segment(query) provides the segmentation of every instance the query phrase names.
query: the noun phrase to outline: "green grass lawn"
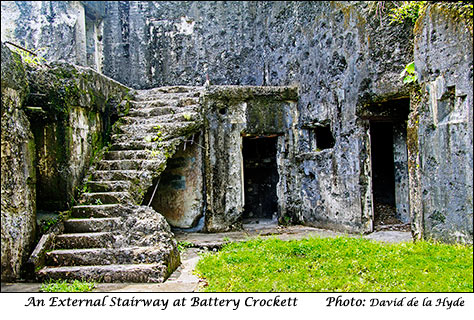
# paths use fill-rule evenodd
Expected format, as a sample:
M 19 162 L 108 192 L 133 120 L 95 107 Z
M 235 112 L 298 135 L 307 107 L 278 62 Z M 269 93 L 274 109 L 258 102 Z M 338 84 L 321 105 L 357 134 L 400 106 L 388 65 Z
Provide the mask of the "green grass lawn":
M 473 246 L 451 245 L 427 242 L 387 244 L 359 238 L 339 237 L 341 238 L 313 238 L 295 241 L 282 241 L 278 239 L 259 239 L 238 243 L 230 243 L 217 253 L 206 253 L 198 263 L 196 271 L 199 276 L 206 279 L 208 285 L 202 290 L 213 292 L 403 292 L 473 292 Z
M 62 280 L 51 280 L 43 283 L 40 289 L 41 292 L 89 292 L 93 290 L 95 286 L 95 282 L 89 282 L 76 280 L 72 281 Z

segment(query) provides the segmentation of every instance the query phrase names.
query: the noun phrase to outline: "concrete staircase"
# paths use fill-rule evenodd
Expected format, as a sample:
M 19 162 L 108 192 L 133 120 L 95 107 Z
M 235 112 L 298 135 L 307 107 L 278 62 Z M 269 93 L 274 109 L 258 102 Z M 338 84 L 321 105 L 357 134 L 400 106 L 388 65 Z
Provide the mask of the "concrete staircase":
M 163 282 L 179 264 L 179 255 L 176 242 L 168 224 L 162 215 L 142 204 L 146 191 L 151 187 L 155 187 L 157 179 L 166 166 L 166 162 L 175 152 L 178 146 L 188 139 L 200 129 L 202 123 L 199 111 L 199 99 L 202 89 L 194 87 L 164 87 L 137 91 L 126 116 L 121 117 L 114 127 L 111 147 L 91 170 L 86 186 L 87 191 L 80 196 L 79 205 L 72 207 L 71 218 L 64 222 L 64 233 L 55 237 L 53 250 L 46 253 L 45 262 L 46 266 L 36 273 L 41 282 L 47 279 L 79 279 L 106 282 Z

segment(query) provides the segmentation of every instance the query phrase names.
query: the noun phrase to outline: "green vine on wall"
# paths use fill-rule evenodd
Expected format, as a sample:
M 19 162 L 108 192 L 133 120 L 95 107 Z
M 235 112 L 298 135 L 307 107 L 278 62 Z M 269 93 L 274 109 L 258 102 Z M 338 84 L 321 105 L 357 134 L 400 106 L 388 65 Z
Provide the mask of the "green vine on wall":
M 426 9 L 427 1 L 405 1 L 400 5 L 394 2 L 396 7 L 390 9 L 390 13 L 388 15 L 390 18 L 390 24 L 395 23 L 408 23 L 414 26 L 416 22 L 422 13 Z M 403 78 L 403 83 L 405 84 L 416 83 L 418 78 L 417 74 L 415 70 L 414 60 L 406 65 L 404 69 L 400 74 L 400 78 Z
M 390 16 L 390 24 L 395 23 L 400 23 L 409 22 L 413 26 L 418 18 L 426 8 L 427 4 L 427 1 L 405 1 L 399 6 L 395 1 L 394 3 L 396 7 L 390 9 L 389 18 Z
M 400 4 L 394 1 L 395 8 L 391 8 L 388 15 L 390 18 L 390 24 L 395 23 L 408 23 L 414 27 L 418 19 L 426 9 L 429 3 L 428 1 L 404 1 Z M 471 1 L 462 1 L 452 2 L 440 1 L 441 4 L 456 10 L 458 16 L 467 20 L 468 25 L 472 26 L 473 10 L 473 5 Z M 418 77 L 415 68 L 414 62 L 409 62 L 399 76 L 403 79 L 403 84 L 415 83 Z
M 390 18 L 390 24 L 395 23 L 402 23 L 407 22 L 414 25 L 419 17 L 423 14 L 429 3 L 436 3 L 456 11 L 458 16 L 462 18 L 467 20 L 468 24 L 472 25 L 473 13 L 473 5 L 472 1 L 404 1 L 400 4 L 394 1 L 395 8 L 391 8 L 388 15 Z

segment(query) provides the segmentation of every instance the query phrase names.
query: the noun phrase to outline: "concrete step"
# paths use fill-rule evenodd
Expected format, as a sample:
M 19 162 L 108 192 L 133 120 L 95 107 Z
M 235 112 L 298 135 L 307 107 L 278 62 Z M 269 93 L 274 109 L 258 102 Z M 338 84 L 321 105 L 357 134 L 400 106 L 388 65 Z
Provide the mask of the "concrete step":
M 119 181 L 121 180 L 117 181 L 88 181 L 87 184 L 87 189 L 92 192 L 99 192 L 120 191 L 128 191 L 130 188 L 132 184 L 130 181 L 125 180 Z
M 90 248 L 86 249 L 54 250 L 47 253 L 46 258 L 46 264 L 49 266 L 63 266 L 86 265 L 99 265 L 122 264 L 132 264 L 155 263 L 168 260 L 168 251 L 158 246 L 159 247 L 132 247 L 112 249 L 108 248 Z
M 116 140 L 111 147 L 114 151 L 121 150 L 138 150 L 148 152 L 153 155 L 155 150 L 163 150 L 171 145 L 175 145 L 181 143 L 183 140 L 183 136 L 180 136 L 178 131 L 172 134 L 162 135 L 163 139 L 162 141 L 156 141 L 146 142 L 153 139 L 152 134 L 142 134 L 140 137 L 136 138 L 127 134 L 115 135 Z M 197 130 L 197 128 L 186 128 L 183 130 L 183 134 Z M 147 140 L 144 139 L 148 136 Z M 127 136 L 129 137 L 127 140 Z
M 194 121 L 192 122 L 185 122 L 171 123 L 166 125 L 162 123 L 159 130 L 154 129 L 154 126 L 144 126 L 138 127 L 124 126 L 120 129 L 122 133 L 115 134 L 111 137 L 113 143 L 112 148 L 117 149 L 116 145 L 120 145 L 120 148 L 128 147 L 131 149 L 139 146 L 143 146 L 143 150 L 147 148 L 151 149 L 153 145 L 161 145 L 170 139 L 181 137 L 193 132 L 197 132 L 203 123 Z
M 183 119 L 182 121 L 166 122 L 145 123 L 139 124 L 122 125 L 116 132 L 116 134 L 112 136 L 112 141 L 116 141 L 115 136 L 123 134 L 127 134 L 131 138 L 135 140 L 139 140 L 144 138 L 149 135 L 153 138 L 156 137 L 158 138 L 161 137 L 165 138 L 167 135 L 171 135 L 176 136 L 176 131 L 186 133 L 191 128 L 196 128 L 200 127 L 201 123 L 200 118 L 194 118 L 191 120 L 187 121 Z M 121 138 L 120 141 L 124 141 Z
M 165 86 L 157 87 L 150 89 L 136 90 L 136 95 L 144 94 L 149 93 L 190 93 L 199 92 L 204 90 L 204 86 L 195 86 L 177 85 L 174 85 L 170 86 Z
M 142 177 L 145 178 L 150 177 L 150 172 L 146 170 L 92 170 L 92 176 L 93 180 L 105 180 L 109 181 L 132 180 L 137 179 Z
M 126 117 L 122 117 L 124 122 L 130 121 L 129 118 L 136 118 L 157 117 L 177 113 L 176 109 L 179 107 L 175 106 L 171 106 L 167 104 L 163 105 L 160 104 L 160 101 L 152 103 L 150 102 L 141 102 L 141 104 L 136 104 L 135 107 L 130 109 Z M 175 104 L 177 105 L 177 101 Z
M 155 102 L 144 102 L 140 105 L 136 105 L 133 109 L 131 108 L 126 118 L 137 118 L 158 117 L 167 115 L 182 114 L 195 112 L 199 112 L 200 108 L 199 104 L 192 104 L 185 106 L 181 106 L 177 103 L 173 105 L 162 106 Z M 128 121 L 128 119 L 124 119 L 123 121 Z
M 126 192 L 97 192 L 83 193 L 81 196 L 81 202 L 88 204 L 117 204 L 121 203 L 122 204 L 133 203 L 133 199 L 131 197 L 130 193 L 125 191 Z
M 97 165 L 97 170 L 155 170 L 160 168 L 163 164 L 166 159 L 163 154 L 162 157 L 157 158 L 153 160 L 140 160 L 136 159 L 126 160 L 101 160 Z
M 137 90 L 133 100 L 138 101 L 157 99 L 179 99 L 192 97 L 196 98 L 200 97 L 203 88 L 181 87 L 161 87 L 157 88 L 142 90 Z
M 134 110 L 145 108 L 167 107 L 180 108 L 190 106 L 200 106 L 200 95 L 194 96 L 194 94 L 149 94 L 148 96 L 144 96 L 140 98 L 135 98 L 135 100 L 131 101 L 131 109 Z
M 71 216 L 75 218 L 101 218 L 118 217 L 127 216 L 133 213 L 133 209 L 131 206 L 127 206 L 119 204 L 105 204 L 101 205 L 85 205 L 73 206 L 71 209 Z
M 141 102 L 149 102 L 153 101 L 156 105 L 160 100 L 164 105 L 165 104 L 172 106 L 184 106 L 192 104 L 198 104 L 200 96 L 200 93 L 158 93 L 148 92 L 141 95 L 136 95 L 132 101 L 135 102 L 131 105 L 134 106 Z
M 78 280 L 102 282 L 119 282 L 144 283 L 149 282 L 160 283 L 164 281 L 168 275 L 167 265 L 161 263 L 155 263 L 151 264 L 124 264 L 84 266 L 47 267 L 40 270 L 37 275 L 41 282 L 50 279 L 59 279 Z
M 179 99 L 156 99 L 154 100 L 136 100 L 138 101 L 131 100 L 130 103 L 130 107 L 128 115 L 132 115 L 131 114 L 130 112 L 138 109 L 147 108 L 176 108 L 178 105 Z
M 200 119 L 200 114 L 192 109 L 187 112 L 183 112 L 171 114 L 165 114 L 158 116 L 151 115 L 143 116 L 134 116 L 122 117 L 122 123 L 120 127 L 125 126 L 148 126 L 155 127 L 161 123 L 186 122 L 198 120 Z
M 94 248 L 111 248 L 115 241 L 112 232 L 94 232 L 92 233 L 70 233 L 57 235 L 55 239 L 55 249 L 71 249 Z
M 103 232 L 107 232 L 115 230 L 119 228 L 121 219 L 118 217 L 111 218 L 92 218 L 70 219 L 64 221 L 65 228 L 65 232 L 70 233 L 80 233 Z
M 109 151 L 104 155 L 104 159 L 107 160 L 117 160 L 136 159 L 147 159 L 150 157 L 151 153 L 150 151 L 144 150 L 120 150 L 116 151 Z
M 146 108 L 175 108 L 177 112 L 180 107 L 181 108 L 185 108 L 190 106 L 199 107 L 200 105 L 200 97 L 184 96 L 179 97 L 175 96 L 160 95 L 162 96 L 157 96 L 146 99 L 140 100 L 131 100 L 129 112 L 135 110 Z
M 128 151 L 132 150 L 137 151 L 152 150 L 156 148 L 158 143 L 154 142 L 148 142 L 142 139 L 140 140 L 133 140 L 127 141 L 122 139 L 121 141 L 113 143 L 110 148 L 111 151 L 123 151 L 127 150 Z

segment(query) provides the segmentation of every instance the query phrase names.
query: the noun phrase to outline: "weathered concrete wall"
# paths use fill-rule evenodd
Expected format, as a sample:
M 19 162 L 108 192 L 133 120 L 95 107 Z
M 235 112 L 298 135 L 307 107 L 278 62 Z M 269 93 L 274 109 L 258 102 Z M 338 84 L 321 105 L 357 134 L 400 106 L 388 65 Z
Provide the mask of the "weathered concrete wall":
M 319 2 L 138 2 L 108 3 L 107 10 L 111 15 L 106 18 L 104 48 L 105 55 L 104 72 L 132 86 L 147 87 L 185 83 L 195 85 L 204 83 L 207 74 L 212 84 L 253 85 L 284 85 L 297 84 L 300 88 L 297 112 L 300 130 L 294 133 L 290 148 L 296 148 L 295 153 L 304 153 L 299 164 L 292 171 L 291 179 L 300 182 L 288 190 L 286 209 L 291 209 L 293 221 L 319 226 L 336 227 L 351 231 L 371 231 L 371 219 L 372 213 L 370 175 L 370 147 L 365 127 L 358 119 L 358 112 L 366 103 L 397 97 L 408 97 L 408 91 L 399 80 L 399 73 L 412 58 L 411 27 L 403 25 L 389 25 L 385 17 L 374 17 L 376 12 L 363 3 Z M 309 144 L 307 130 L 323 124 L 329 126 L 336 140 L 334 147 L 321 153 L 307 152 L 305 146 Z M 239 211 L 237 203 L 235 208 L 226 208 L 230 212 Z M 238 136 L 221 138 L 238 141 Z M 240 154 L 236 144 L 235 155 Z M 223 187 L 232 181 L 223 181 Z
M 165 171 L 161 174 L 157 190 L 151 205 L 155 210 L 163 215 L 171 226 L 181 228 L 191 228 L 196 226 L 199 220 L 203 216 L 204 198 L 203 180 L 202 139 L 198 134 L 189 141 L 179 147 L 178 150 L 172 158 L 168 159 Z
M 91 164 L 91 157 L 98 155 L 107 142 L 107 135 L 110 134 L 112 117 L 118 118 L 118 106 L 125 97 L 129 89 L 119 83 L 97 73 L 91 69 L 56 62 L 51 68 L 32 70 L 28 73 L 31 85 L 30 93 L 26 102 L 30 108 L 31 118 L 35 120 L 32 128 L 35 138 L 37 154 L 37 193 L 38 207 L 47 211 L 63 210 L 67 209 L 77 192 L 76 188 L 81 185 L 85 172 Z
M 11 41 L 18 44 L 35 50 L 42 49 L 42 53 L 48 61 L 63 60 L 74 63 L 85 65 L 86 60 L 85 53 L 85 38 L 84 7 L 77 1 L 2 1 L 1 7 L 2 9 L 2 41 Z
M 320 87 L 344 78 L 343 73 L 352 73 L 348 80 L 357 90 L 358 82 L 352 82 L 357 75 L 352 71 L 358 71 L 368 76 L 363 84 L 368 88 L 374 86 L 374 94 L 400 90 L 391 77 L 398 75 L 401 62 L 412 53 L 410 41 L 402 41 L 409 29 L 396 25 L 380 24 L 380 18 L 386 22 L 386 17 L 374 17 L 375 9 L 371 10 L 363 3 L 329 2 L 222 2 L 171 1 L 165 2 L 131 1 L 108 2 L 104 30 L 105 73 L 130 86 L 142 88 L 176 84 L 203 85 L 207 73 L 212 84 L 223 85 L 286 85 L 296 81 L 306 85 L 302 93 L 306 95 L 310 84 Z M 320 79 L 322 83 L 309 81 Z
M 19 55 L 12 53 L 2 43 L 1 50 L 1 92 L 2 96 L 1 111 L 1 220 L 1 281 L 6 281 L 19 278 L 22 264 L 27 260 L 35 238 L 36 220 L 36 198 L 35 185 L 36 181 L 35 156 L 35 145 L 29 121 L 26 115 L 23 103 L 28 92 L 28 84 L 23 66 Z
M 203 108 L 205 116 L 205 160 L 206 197 L 205 230 L 211 232 L 227 231 L 240 226 L 245 203 L 244 192 L 242 146 L 242 135 L 253 135 L 280 134 L 277 158 L 280 177 L 286 176 L 293 162 L 288 160 L 288 152 L 282 152 L 283 147 L 294 146 L 293 135 L 297 118 L 292 116 L 296 109 L 297 88 L 267 87 L 247 87 L 217 86 L 209 88 L 203 101 Z M 279 216 L 286 216 L 286 197 L 281 197 Z M 280 195 L 287 193 L 287 184 L 280 181 L 277 191 Z
M 2 44 L 2 216 L 2 280 L 16 279 L 21 276 L 22 267 L 28 256 L 35 240 L 36 208 L 52 211 L 67 209 L 83 180 L 85 171 L 89 168 L 91 157 L 103 147 L 113 119 L 126 107 L 126 103 L 119 104 L 127 96 L 128 88 L 87 68 L 76 67 L 66 64 L 52 64 L 50 68 L 24 67 L 19 56 Z
M 410 27 L 405 25 L 388 25 L 387 16 L 375 16 L 375 8 L 370 9 L 369 4 L 358 2 L 169 2 L 122 1 L 106 3 L 103 35 L 104 73 L 132 87 L 141 88 L 178 84 L 203 85 L 207 74 L 212 84 L 227 85 L 298 85 L 300 89 L 296 114 L 300 130 L 293 132 L 292 141 L 284 142 L 297 154 L 302 153 L 301 162 L 292 169 L 291 178 L 301 182 L 288 190 L 286 209 L 291 209 L 293 221 L 320 226 L 345 225 L 344 230 L 371 231 L 371 217 L 372 213 L 370 175 L 370 147 L 364 122 L 358 119 L 358 112 L 368 103 L 395 97 L 408 96 L 408 91 L 401 85 L 398 76 L 404 65 L 411 60 L 412 48 Z M 321 125 L 329 126 L 335 140 L 334 147 L 321 153 L 307 151 L 306 145 L 310 144 L 308 130 Z
M 64 29 L 64 39 L 51 36 L 59 44 L 74 38 L 73 44 L 67 43 L 50 58 L 69 58 L 100 66 L 100 58 L 92 50 L 87 35 L 92 29 L 87 27 L 87 16 L 98 23 L 96 52 L 103 50 L 103 73 L 132 87 L 143 88 L 177 84 L 202 85 L 208 76 L 211 83 L 219 85 L 295 85 L 299 87 L 297 107 L 294 111 L 295 127 L 279 138 L 278 152 L 292 154 L 279 157 L 279 165 L 285 168 L 285 175 L 280 176 L 282 207 L 285 216 L 294 222 L 355 232 L 372 232 L 373 202 L 369 123 L 366 113 L 384 115 L 385 110 L 367 110 L 371 106 L 410 97 L 406 151 L 403 144 L 403 132 L 397 129 L 395 166 L 401 167 L 408 158 L 408 169 L 402 168 L 396 178 L 396 191 L 398 216 L 407 222 L 406 210 L 410 210 L 414 234 L 421 237 L 425 226 L 430 231 L 426 235 L 445 238 L 443 230 L 453 230 L 464 224 L 459 239 L 472 238 L 472 223 L 467 222 L 472 209 L 472 169 L 472 152 L 465 151 L 472 141 L 472 116 L 472 87 L 467 86 L 471 65 L 467 62 L 472 55 L 472 43 L 455 15 L 445 11 L 425 16 L 417 29 L 416 67 L 421 73 L 421 85 L 428 96 L 419 97 L 400 81 L 399 75 L 405 65 L 413 59 L 413 33 L 410 24 L 389 24 L 388 14 L 376 14 L 376 3 L 358 2 L 217 2 L 179 1 L 163 2 L 133 1 L 105 2 L 105 8 L 93 9 L 92 5 L 44 3 L 37 4 L 2 3 L 2 16 L 8 11 L 5 28 L 39 46 L 50 40 L 40 32 L 45 21 L 34 17 L 32 27 L 27 24 L 28 17 L 41 16 L 33 7 L 50 19 L 58 19 L 58 31 Z M 220 119 L 223 115 L 217 113 L 212 121 L 217 121 L 214 130 L 224 133 L 233 132 L 230 136 L 217 138 L 218 148 L 233 144 L 233 153 L 238 160 L 241 122 L 227 124 Z M 231 213 L 228 221 L 221 221 L 226 226 L 234 224 L 233 212 L 240 212 L 239 199 L 225 192 L 219 200 L 211 194 L 210 204 Z M 328 127 L 335 141 L 330 148 L 318 150 L 314 134 L 317 127 Z M 232 186 L 240 189 L 238 182 L 225 178 L 213 188 Z M 216 173 L 228 168 L 216 158 Z M 55 35 L 56 29 L 46 26 L 42 33 Z M 456 215 L 435 212 L 440 205 Z M 468 168 L 460 173 L 453 173 L 460 164 Z M 385 6 L 386 13 L 391 7 L 389 1 Z M 233 200 L 236 206 L 224 207 Z M 407 188 L 411 190 L 407 206 Z M 79 32 L 70 36 L 72 28 Z M 433 177 L 441 181 L 438 187 Z M 410 178 L 407 186 L 407 170 Z
M 86 1 L 2 1 L 1 6 L 2 27 L 1 32 L 1 42 L 9 41 L 35 51 L 39 49 L 38 54 L 49 61 L 61 60 L 83 66 L 89 66 L 100 71 L 102 67 L 102 32 L 103 28 L 102 19 L 105 12 L 105 6 L 104 2 Z
M 418 113 L 418 123 L 412 124 L 412 130 L 416 131 L 419 161 L 411 177 L 419 183 L 418 195 L 413 196 L 414 220 L 421 220 L 424 225 L 424 237 L 452 241 L 473 243 L 473 86 L 473 65 L 472 18 L 469 26 L 468 19 L 463 19 L 455 8 L 444 5 L 436 5 L 428 8 L 423 17 L 419 20 L 415 29 L 415 66 L 418 73 L 422 92 Z

